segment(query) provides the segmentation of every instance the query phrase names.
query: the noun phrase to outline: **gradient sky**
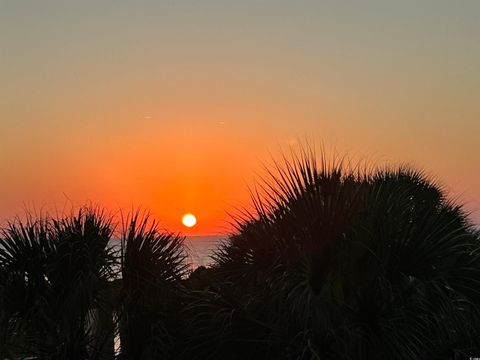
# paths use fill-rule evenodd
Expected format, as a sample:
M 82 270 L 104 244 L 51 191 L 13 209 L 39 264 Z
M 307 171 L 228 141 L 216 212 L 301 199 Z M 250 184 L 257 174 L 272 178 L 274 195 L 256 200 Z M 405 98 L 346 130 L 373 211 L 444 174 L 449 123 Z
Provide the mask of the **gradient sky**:
M 227 210 L 248 202 L 247 189 L 260 165 L 288 145 L 305 138 L 376 163 L 408 163 L 428 171 L 442 182 L 454 197 L 466 203 L 476 224 L 480 222 L 480 1 L 192 1 L 0 1 L 0 221 L 8 219 L 25 208 L 58 209 L 90 201 L 102 204 L 113 211 L 140 205 L 148 209 L 170 230 L 181 231 L 180 215 L 191 211 L 198 216 L 198 226 L 186 234 L 204 234 L 224 231 Z

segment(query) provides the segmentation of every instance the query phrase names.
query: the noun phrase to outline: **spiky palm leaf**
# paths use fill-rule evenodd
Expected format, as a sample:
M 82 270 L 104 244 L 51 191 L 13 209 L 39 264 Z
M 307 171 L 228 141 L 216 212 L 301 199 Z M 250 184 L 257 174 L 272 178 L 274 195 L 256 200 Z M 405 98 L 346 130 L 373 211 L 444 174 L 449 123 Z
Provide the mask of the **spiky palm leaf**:
M 2 301 L 5 305 L 2 312 L 2 318 L 9 334 L 3 348 L 10 352 L 10 356 L 32 356 L 55 359 L 96 358 L 99 349 L 95 348 L 96 341 L 91 330 L 89 318 L 95 309 L 100 309 L 102 292 L 108 285 L 115 260 L 114 254 L 108 244 L 112 231 L 110 220 L 102 212 L 92 208 L 83 208 L 77 213 L 58 220 L 41 217 L 35 220 L 29 216 L 25 222 L 18 220 L 3 228 L 0 243 L 0 287 Z
M 161 231 L 156 223 L 149 218 L 147 214 L 142 215 L 138 211 L 125 219 L 121 240 L 122 262 L 121 268 L 123 285 L 122 294 L 123 299 L 120 314 L 120 328 L 123 358 L 153 359 L 166 354 L 172 345 L 169 323 L 176 321 L 174 317 L 175 309 L 178 305 L 176 301 L 176 294 L 183 278 L 188 271 L 187 257 L 183 247 L 184 238 L 178 235 Z
M 376 358 L 413 359 L 433 358 L 478 347 L 479 269 L 478 255 L 480 246 L 478 234 L 473 231 L 460 207 L 448 202 L 440 188 L 421 173 L 404 168 L 364 173 L 343 168 L 341 163 L 329 165 L 323 160 L 319 167 L 312 153 L 305 152 L 300 156 L 287 160 L 283 166 L 276 165 L 276 172 L 263 184 L 263 195 L 256 193 L 253 202 L 256 211 L 237 221 L 238 231 L 216 254 L 216 265 L 225 282 L 234 282 L 237 286 L 236 296 L 241 305 L 249 304 L 252 316 L 274 329 L 263 340 L 279 338 L 289 344 L 287 358 Z
M 44 219 L 35 220 L 28 215 L 25 223 L 19 219 L 10 223 L 1 231 L 0 254 L 0 263 L 1 283 L 0 288 L 2 303 L 2 328 L 3 334 L 1 348 L 5 353 L 11 356 L 24 353 L 31 347 L 36 347 L 40 352 L 48 340 L 44 342 L 39 342 L 38 335 L 44 335 L 48 328 L 48 319 L 44 318 L 45 310 L 44 310 L 49 294 L 49 284 L 46 276 L 48 259 L 53 250 L 49 235 L 49 223 Z
M 63 324 L 61 338 L 67 337 L 68 340 L 61 340 L 67 344 L 70 338 L 75 345 L 64 348 L 65 356 L 72 358 L 76 356 L 85 358 L 95 353 L 102 340 L 95 338 L 94 317 L 100 312 L 106 312 L 112 316 L 110 300 L 104 296 L 109 286 L 109 282 L 115 278 L 115 266 L 117 261 L 115 251 L 110 242 L 114 229 L 111 218 L 105 215 L 104 211 L 94 208 L 83 208 L 76 213 L 58 220 L 52 220 L 52 236 L 55 250 L 48 268 L 48 274 L 54 298 L 57 299 L 55 306 L 60 315 L 59 322 Z M 107 330 L 112 332 L 114 328 Z

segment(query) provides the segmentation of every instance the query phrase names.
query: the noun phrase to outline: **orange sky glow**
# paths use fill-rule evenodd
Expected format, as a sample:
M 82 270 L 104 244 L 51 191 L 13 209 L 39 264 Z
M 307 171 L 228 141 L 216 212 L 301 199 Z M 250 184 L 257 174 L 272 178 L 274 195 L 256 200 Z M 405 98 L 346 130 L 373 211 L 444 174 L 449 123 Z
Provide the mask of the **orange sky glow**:
M 248 204 L 248 188 L 261 170 L 261 164 L 305 139 L 345 154 L 381 165 L 407 163 L 427 171 L 444 184 L 452 197 L 465 203 L 473 221 L 480 225 L 480 167 L 479 163 L 480 107 L 478 92 L 480 84 L 480 24 L 474 15 L 480 10 L 478 2 L 459 1 L 461 5 L 440 1 L 386 3 L 371 1 L 348 9 L 335 2 L 306 2 L 301 7 L 285 2 L 242 3 L 217 1 L 139 4 L 109 1 L 84 5 L 52 1 L 28 6 L 19 1 L 0 4 L 0 207 L 0 224 L 27 208 L 55 210 L 92 202 L 114 212 L 140 207 L 149 210 L 165 229 L 190 235 L 218 234 L 228 231 L 228 212 Z M 198 224 L 189 230 L 180 221 L 187 211 L 196 215 Z

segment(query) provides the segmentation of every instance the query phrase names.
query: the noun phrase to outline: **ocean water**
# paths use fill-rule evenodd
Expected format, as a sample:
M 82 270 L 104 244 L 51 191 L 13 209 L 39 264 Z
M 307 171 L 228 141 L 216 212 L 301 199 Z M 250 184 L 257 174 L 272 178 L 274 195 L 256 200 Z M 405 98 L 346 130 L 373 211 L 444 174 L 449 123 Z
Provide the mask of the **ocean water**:
M 187 262 L 191 270 L 193 270 L 200 266 L 208 266 L 212 264 L 212 260 L 211 256 L 214 250 L 219 246 L 222 241 L 226 240 L 227 236 L 214 235 L 210 236 L 190 236 L 186 237 L 184 244 L 187 255 Z M 116 250 L 120 250 L 120 240 L 116 238 L 111 240 L 111 243 Z
M 187 260 L 192 270 L 193 270 L 199 266 L 208 266 L 212 264 L 211 256 L 213 252 L 218 246 L 223 241 L 226 239 L 226 236 L 220 236 L 188 236 L 185 241 L 185 246 L 188 256 Z

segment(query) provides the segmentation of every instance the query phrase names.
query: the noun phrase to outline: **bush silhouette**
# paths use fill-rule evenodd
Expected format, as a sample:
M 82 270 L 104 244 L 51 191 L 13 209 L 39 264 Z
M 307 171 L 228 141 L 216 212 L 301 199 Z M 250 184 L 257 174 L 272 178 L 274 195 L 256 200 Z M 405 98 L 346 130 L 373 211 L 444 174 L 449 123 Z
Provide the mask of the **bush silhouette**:
M 216 270 L 220 279 L 215 296 L 205 297 L 197 309 L 204 309 L 214 321 L 206 322 L 200 317 L 197 331 L 201 337 L 220 339 L 217 346 L 208 343 L 203 354 L 218 354 L 217 358 L 226 357 L 234 346 L 243 357 L 299 359 L 402 359 L 451 358 L 472 354 L 479 349 L 480 259 L 479 236 L 460 207 L 450 202 L 445 196 L 441 188 L 421 173 L 405 168 L 376 170 L 369 173 L 347 169 L 340 163 L 327 164 L 325 160 L 319 165 L 313 153 L 305 152 L 277 165 L 253 196 L 254 211 L 248 212 L 236 222 L 238 230 L 216 253 Z

